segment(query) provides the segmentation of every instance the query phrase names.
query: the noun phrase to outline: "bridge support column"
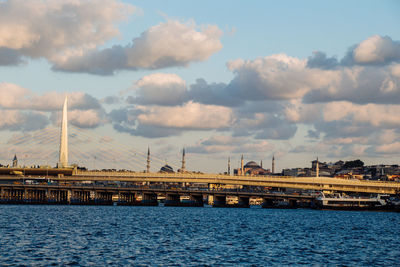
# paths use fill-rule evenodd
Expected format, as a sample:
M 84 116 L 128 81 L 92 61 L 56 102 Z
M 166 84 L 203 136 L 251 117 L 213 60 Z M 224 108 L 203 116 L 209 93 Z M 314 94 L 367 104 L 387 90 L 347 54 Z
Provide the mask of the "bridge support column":
M 264 197 L 263 202 L 261 206 L 263 208 L 272 208 L 274 207 L 274 203 L 273 199 L 265 198 Z
M 180 199 L 180 195 L 178 194 L 166 194 L 165 205 L 166 206 L 180 206 L 181 202 Z
M 204 205 L 203 195 L 198 195 L 192 194 L 190 197 L 190 199 L 193 204 L 193 206 L 199 207 L 203 207 Z
M 113 203 L 113 193 L 111 192 L 96 192 L 96 197 L 94 201 L 95 204 L 100 205 L 112 205 Z
M 157 194 L 153 193 L 143 193 L 141 205 L 148 206 L 156 206 L 158 205 L 157 198 Z
M 72 199 L 73 191 L 71 190 L 67 190 L 66 196 L 67 200 L 67 203 L 70 204 L 71 204 L 71 197 Z
M 249 208 L 250 206 L 250 197 L 244 197 L 240 196 L 239 198 L 238 196 L 238 207 L 245 208 Z
M 297 207 L 297 200 L 295 199 L 264 199 L 264 201 L 262 204 L 262 208 L 268 208 L 287 209 L 296 209 Z
M 290 199 L 289 202 L 289 206 L 292 208 L 297 208 L 298 207 L 297 200 L 293 199 Z
M 226 196 L 224 195 L 220 196 L 218 195 L 214 195 L 213 198 L 214 202 L 213 200 L 213 207 L 226 207 L 227 205 L 226 200 Z

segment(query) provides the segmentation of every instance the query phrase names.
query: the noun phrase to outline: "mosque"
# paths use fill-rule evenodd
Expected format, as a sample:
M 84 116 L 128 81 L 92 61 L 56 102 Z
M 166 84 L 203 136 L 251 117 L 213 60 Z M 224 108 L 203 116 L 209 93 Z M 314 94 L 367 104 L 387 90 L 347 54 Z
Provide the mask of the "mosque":
M 162 173 L 173 173 L 175 172 L 171 166 L 166 163 L 165 165 L 160 168 L 159 172 Z M 181 168 L 177 170 L 177 172 L 182 173 L 188 172 L 186 171 L 185 162 L 186 164 L 185 157 L 185 150 L 183 147 L 182 156 L 182 166 Z M 148 147 L 147 162 L 147 172 L 150 172 L 150 150 Z
M 274 173 L 275 163 L 275 159 L 273 155 L 272 162 L 272 173 L 270 169 L 264 169 L 262 164 L 262 160 L 259 165 L 254 161 L 250 161 L 243 165 L 243 156 L 242 154 L 241 161 L 241 167 L 236 169 L 234 169 L 234 175 L 251 175 L 249 176 L 258 175 L 269 175 Z

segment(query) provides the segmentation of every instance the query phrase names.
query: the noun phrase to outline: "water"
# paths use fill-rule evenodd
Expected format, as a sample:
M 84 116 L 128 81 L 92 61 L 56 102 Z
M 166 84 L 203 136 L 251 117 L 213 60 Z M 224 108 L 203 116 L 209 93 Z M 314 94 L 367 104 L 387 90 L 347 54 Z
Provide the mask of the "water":
M 400 264 L 400 213 L 378 212 L 358 212 L 303 210 L 233 209 L 201 208 L 145 207 L 85 206 L 53 206 L 1 205 L 0 210 L 0 265 L 90 265 L 94 266 L 111 265 L 175 265 L 224 265 L 231 266 L 244 265 L 248 266 L 273 265 L 348 265 L 352 266 L 379 265 L 395 266 Z

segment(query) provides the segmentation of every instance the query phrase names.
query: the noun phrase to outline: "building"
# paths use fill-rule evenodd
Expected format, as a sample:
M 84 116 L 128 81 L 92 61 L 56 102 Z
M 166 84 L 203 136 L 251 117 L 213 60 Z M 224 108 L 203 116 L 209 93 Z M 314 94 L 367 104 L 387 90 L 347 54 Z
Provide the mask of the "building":
M 251 175 L 249 176 L 258 175 L 265 175 L 270 174 L 270 170 L 269 169 L 267 170 L 263 168 L 255 162 L 254 161 L 250 161 L 243 166 L 243 174 L 242 172 L 242 168 L 234 169 L 234 175 Z
M 161 166 L 160 172 L 165 173 L 174 173 L 174 171 L 172 167 L 167 164 L 165 165 L 162 167 Z

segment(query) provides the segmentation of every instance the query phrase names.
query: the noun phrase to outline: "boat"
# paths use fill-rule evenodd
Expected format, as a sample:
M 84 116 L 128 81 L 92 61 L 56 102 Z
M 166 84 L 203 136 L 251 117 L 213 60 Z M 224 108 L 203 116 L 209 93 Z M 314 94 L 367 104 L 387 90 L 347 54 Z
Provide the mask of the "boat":
M 351 196 L 339 193 L 330 194 L 326 194 L 320 191 L 315 199 L 315 207 L 318 209 L 348 210 L 390 210 L 394 209 L 394 207 L 389 200 L 390 196 L 386 195 L 379 194 L 373 197 Z

